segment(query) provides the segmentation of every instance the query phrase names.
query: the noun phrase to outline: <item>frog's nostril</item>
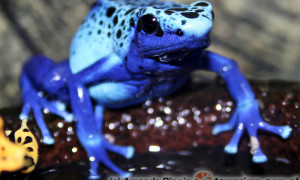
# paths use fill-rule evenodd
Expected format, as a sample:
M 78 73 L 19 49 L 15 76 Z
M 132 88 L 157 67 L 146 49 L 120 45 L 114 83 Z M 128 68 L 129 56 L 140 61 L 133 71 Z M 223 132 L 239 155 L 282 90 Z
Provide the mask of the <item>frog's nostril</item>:
M 181 36 L 185 35 L 184 34 L 182 30 L 180 29 L 179 28 L 176 32 L 176 35 Z

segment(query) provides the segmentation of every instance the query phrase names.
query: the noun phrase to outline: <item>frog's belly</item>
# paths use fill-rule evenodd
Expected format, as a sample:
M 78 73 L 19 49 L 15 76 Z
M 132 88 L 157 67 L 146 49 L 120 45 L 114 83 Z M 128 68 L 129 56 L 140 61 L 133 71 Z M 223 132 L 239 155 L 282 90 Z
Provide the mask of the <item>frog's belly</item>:
M 129 85 L 124 83 L 110 82 L 106 82 L 108 83 L 103 83 L 90 87 L 89 90 L 90 96 L 98 103 L 110 108 L 122 107 L 141 102 L 147 99 L 147 95 L 143 92 L 143 88 L 140 86 Z

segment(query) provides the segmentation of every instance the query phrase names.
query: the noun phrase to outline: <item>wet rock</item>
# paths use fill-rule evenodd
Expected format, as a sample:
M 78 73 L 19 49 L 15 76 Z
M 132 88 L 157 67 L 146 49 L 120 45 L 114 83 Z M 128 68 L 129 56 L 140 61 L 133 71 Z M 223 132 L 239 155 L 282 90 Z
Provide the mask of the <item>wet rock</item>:
M 171 96 L 147 101 L 140 105 L 123 109 L 105 111 L 104 120 L 105 118 L 104 130 L 106 138 L 115 144 L 124 145 L 134 145 L 136 152 L 132 160 L 128 160 L 111 153 L 113 161 L 126 170 L 132 171 L 135 175 L 170 174 L 193 175 L 197 170 L 206 169 L 218 174 L 240 175 L 244 174 L 257 175 L 290 175 L 299 174 L 300 164 L 300 131 L 299 127 L 300 113 L 299 109 L 300 97 L 300 83 L 275 81 L 252 81 L 252 86 L 260 105 L 262 117 L 269 123 L 275 125 L 290 125 L 293 130 L 290 138 L 284 140 L 277 136 L 263 131 L 259 132 L 259 139 L 263 150 L 269 159 L 268 163 L 260 164 L 252 164 L 248 146 L 249 138 L 245 133 L 240 143 L 239 152 L 235 155 L 228 155 L 223 150 L 224 146 L 228 143 L 233 135 L 232 131 L 213 136 L 211 132 L 214 124 L 227 122 L 235 108 L 235 104 L 229 95 L 224 83 L 220 81 L 213 83 L 199 83 L 192 81 L 184 86 L 180 91 Z M 77 170 L 74 176 L 88 176 L 88 163 L 85 151 L 79 143 L 76 134 L 74 123 L 67 123 L 57 116 L 51 115 L 45 115 L 47 124 L 55 138 L 55 144 L 51 146 L 40 144 L 38 169 L 28 176 L 48 178 L 69 176 L 69 171 Z M 0 114 L 4 118 L 6 129 L 15 129 L 19 127 L 20 122 L 17 118 L 21 108 L 1 109 Z M 28 125 L 40 141 L 41 135 L 35 122 L 31 121 Z M 112 173 L 102 166 L 100 170 L 104 174 Z

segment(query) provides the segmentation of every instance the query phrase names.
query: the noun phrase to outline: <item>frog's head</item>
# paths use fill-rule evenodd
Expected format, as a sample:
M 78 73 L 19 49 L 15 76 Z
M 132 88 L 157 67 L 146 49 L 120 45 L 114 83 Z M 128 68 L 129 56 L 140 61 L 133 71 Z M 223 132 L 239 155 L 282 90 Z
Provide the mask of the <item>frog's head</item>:
M 171 2 L 167 5 L 168 1 L 161 7 L 148 7 L 139 12 L 134 41 L 141 56 L 147 58 L 154 59 L 157 61 L 165 63 L 173 63 L 196 51 L 200 51 L 209 46 L 209 35 L 213 25 L 213 16 L 212 7 L 207 1 L 199 1 L 188 5 L 177 4 Z

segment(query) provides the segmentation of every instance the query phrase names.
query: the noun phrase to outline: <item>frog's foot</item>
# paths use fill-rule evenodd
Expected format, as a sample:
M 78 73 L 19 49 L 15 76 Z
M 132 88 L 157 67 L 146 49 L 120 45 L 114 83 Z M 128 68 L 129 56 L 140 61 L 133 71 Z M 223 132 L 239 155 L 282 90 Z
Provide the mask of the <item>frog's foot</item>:
M 39 93 L 34 90 L 28 90 L 23 92 L 22 96 L 24 104 L 21 113 L 19 117 L 21 120 L 30 118 L 29 117 L 29 115 L 31 111 L 32 110 L 37 123 L 41 131 L 43 138 L 43 142 L 46 144 L 53 144 L 54 140 L 51 135 L 47 127 L 43 117 L 43 111 L 46 111 L 57 115 L 63 118 L 68 122 L 72 121 L 74 115 L 68 112 L 67 112 L 62 104 L 57 102 L 51 102 L 46 99 Z
M 236 127 L 235 132 L 231 140 L 225 147 L 225 152 L 232 154 L 236 153 L 238 150 L 238 143 L 245 129 L 246 129 L 250 136 L 251 150 L 252 155 L 253 153 L 253 162 L 259 163 L 266 162 L 267 158 L 261 150 L 257 135 L 257 130 L 262 129 L 276 134 L 280 136 L 284 139 L 288 138 L 291 132 L 291 128 L 288 126 L 276 126 L 270 125 L 263 121 L 260 115 L 257 101 L 253 100 L 254 101 L 248 101 L 238 104 L 236 110 L 228 123 L 217 125 L 213 128 L 213 134 L 216 135 L 222 132 L 231 130 Z
M 100 136 L 100 141 L 95 140 L 95 143 L 93 139 L 88 140 L 83 143 L 88 153 L 90 162 L 91 169 L 90 167 L 90 174 L 89 179 L 97 179 L 101 178 L 97 171 L 99 163 L 103 163 L 105 165 L 110 169 L 116 173 L 121 177 L 125 178 L 126 177 L 130 177 L 131 173 L 122 170 L 115 165 L 109 158 L 107 154 L 107 150 L 113 152 L 117 153 L 123 156 L 128 159 L 130 159 L 134 154 L 134 148 L 131 146 L 122 146 L 110 144 L 103 136 Z

